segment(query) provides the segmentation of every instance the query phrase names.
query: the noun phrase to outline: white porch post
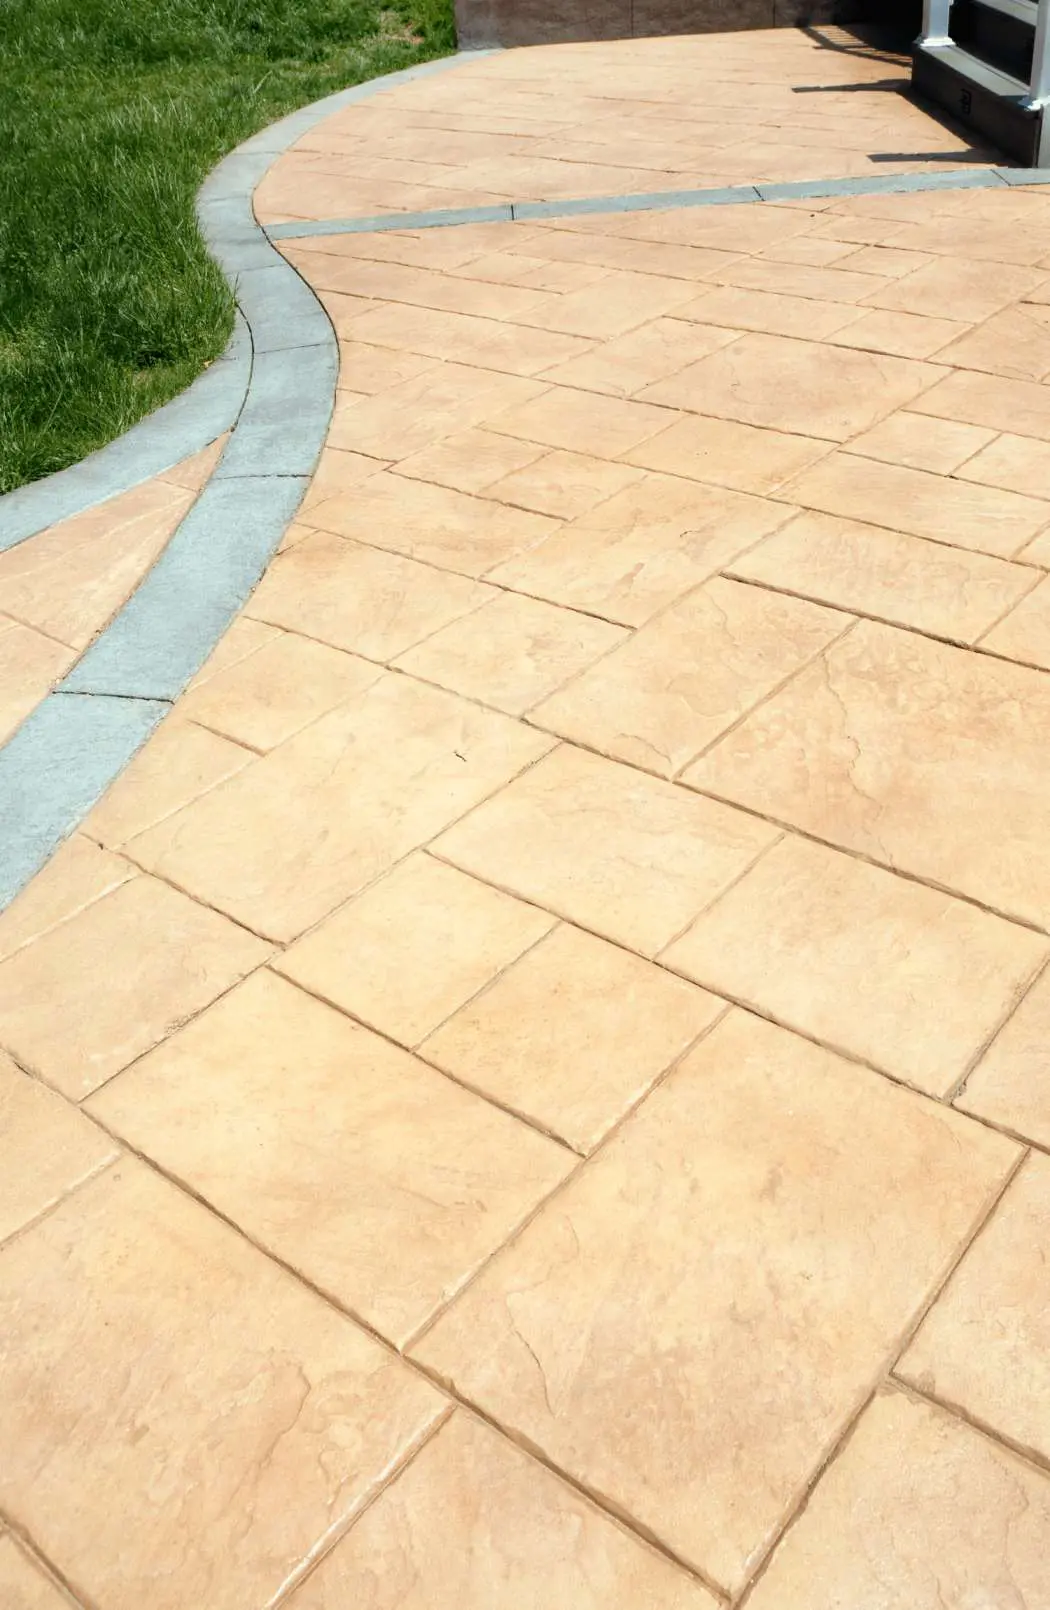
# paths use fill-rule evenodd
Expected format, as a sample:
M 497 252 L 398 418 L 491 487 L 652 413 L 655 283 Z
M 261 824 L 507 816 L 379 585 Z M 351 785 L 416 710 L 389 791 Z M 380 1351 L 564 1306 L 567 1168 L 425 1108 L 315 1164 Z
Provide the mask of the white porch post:
M 925 45 L 940 45 L 950 43 L 949 22 L 952 0 L 924 0 L 923 24 L 919 43 Z M 1047 0 L 1041 0 L 1041 15 L 1046 6 Z

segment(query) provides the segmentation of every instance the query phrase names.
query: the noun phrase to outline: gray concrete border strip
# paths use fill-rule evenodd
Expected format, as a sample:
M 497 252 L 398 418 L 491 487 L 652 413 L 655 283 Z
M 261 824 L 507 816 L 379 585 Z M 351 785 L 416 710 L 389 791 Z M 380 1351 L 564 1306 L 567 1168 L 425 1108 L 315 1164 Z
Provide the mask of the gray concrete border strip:
M 272 240 L 303 239 L 337 235 L 425 229 L 482 223 L 550 219 L 579 216 L 682 209 L 736 204 L 775 203 L 783 200 L 963 189 L 988 189 L 1003 185 L 1050 184 L 1050 169 L 965 168 L 925 173 L 911 173 L 689 190 L 664 191 L 546 201 L 527 201 L 467 208 L 384 214 L 368 217 L 289 222 L 267 226 L 267 234 Z
M 7 546 L 161 472 L 234 426 L 219 464 L 145 578 L 59 686 L 39 704 L 0 750 L 0 911 L 8 904 L 80 822 L 141 747 L 212 650 L 254 588 L 295 515 L 321 452 L 334 404 L 339 348 L 328 317 L 313 291 L 271 244 L 251 212 L 252 191 L 275 159 L 323 117 L 400 83 L 458 66 L 489 52 L 472 52 L 420 65 L 346 90 L 289 116 L 245 142 L 218 165 L 199 193 L 198 212 L 206 243 L 232 284 L 239 309 L 228 392 L 199 382 L 117 441 L 69 471 L 11 495 L 21 513 L 10 525 Z

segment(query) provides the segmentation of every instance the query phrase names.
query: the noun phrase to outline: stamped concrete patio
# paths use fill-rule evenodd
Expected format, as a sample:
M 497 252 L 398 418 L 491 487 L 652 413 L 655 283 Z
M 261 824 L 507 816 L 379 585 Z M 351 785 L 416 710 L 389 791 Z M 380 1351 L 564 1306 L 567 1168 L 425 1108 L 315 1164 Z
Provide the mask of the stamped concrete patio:
M 1050 1591 L 1050 345 L 1050 193 L 1006 185 L 284 238 L 285 253 L 324 300 L 341 341 L 341 386 L 325 453 L 298 520 L 249 605 L 157 735 L 0 922 L 0 1596 L 6 1610 L 531 1610 L 1047 1610 Z M 781 179 L 861 176 L 989 163 L 894 89 L 902 68 L 845 36 L 780 33 L 543 49 L 489 58 L 338 114 L 277 163 L 255 198 L 266 224 Z M 0 574 L 0 612 L 24 623 L 34 569 Z M 33 628 L 75 650 L 89 630 L 71 594 L 65 631 Z

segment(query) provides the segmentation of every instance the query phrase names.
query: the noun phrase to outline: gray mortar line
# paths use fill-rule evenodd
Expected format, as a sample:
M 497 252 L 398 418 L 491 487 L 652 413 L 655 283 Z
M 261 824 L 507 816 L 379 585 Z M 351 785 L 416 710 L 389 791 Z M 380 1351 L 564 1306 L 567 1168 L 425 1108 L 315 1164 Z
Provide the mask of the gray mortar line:
M 332 113 L 404 82 L 466 64 L 493 52 L 466 52 L 369 81 L 303 108 L 246 141 L 216 166 L 199 193 L 197 211 L 206 244 L 230 281 L 239 307 L 237 326 L 229 353 L 179 397 L 81 464 L 0 499 L 0 550 L 151 478 L 233 427 L 219 464 L 155 562 L 115 616 L 54 691 L 47 695 L 0 749 L 0 912 L 77 826 L 139 750 L 214 648 L 256 585 L 296 514 L 321 452 L 334 402 L 339 348 L 330 321 L 315 293 L 271 244 L 252 213 L 252 192 L 276 158 L 313 126 Z

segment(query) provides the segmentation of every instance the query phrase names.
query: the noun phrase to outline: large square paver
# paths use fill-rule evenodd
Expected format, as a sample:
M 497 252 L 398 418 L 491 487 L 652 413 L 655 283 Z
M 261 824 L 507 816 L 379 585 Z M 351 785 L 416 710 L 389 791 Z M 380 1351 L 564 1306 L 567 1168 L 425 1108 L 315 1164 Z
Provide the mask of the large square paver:
M 231 994 L 101 1094 L 91 1110 L 274 1252 L 398 1345 L 433 1315 L 572 1167 L 567 1152 L 395 1046 L 286 982 L 266 972 Z
M 1050 748 L 1050 689 L 1043 674 L 862 620 L 852 632 L 718 743 L 684 777 L 702 791 L 760 810 L 822 838 L 976 899 L 1006 914 L 1043 924 L 1050 922 L 1050 793 L 1046 785 L 1046 758 Z
M 549 1470 L 461 1410 L 438 1433 L 290 1600 L 289 1610 L 547 1610 L 715 1610 L 716 1600 L 682 1571 L 620 1527 Z
M 665 952 L 661 959 L 685 975 L 937 1095 L 949 1094 L 1049 953 L 1047 940 L 943 893 L 793 835 L 787 835 Z
M 284 940 L 294 938 L 410 851 L 423 843 L 545 752 L 551 740 L 513 721 L 401 676 L 385 675 L 356 700 L 330 713 L 197 803 L 134 841 L 135 857 L 256 930 Z
M 749 1610 L 942 1610 L 946 1607 L 1030 1610 L 1050 1602 L 1050 1478 L 956 1419 L 894 1391 L 878 1396 L 841 1454 L 822 1479 L 804 1512 L 779 1548 L 748 1603 Z
M 487 1270 L 417 1346 L 423 1362 L 581 1482 L 623 1508 L 685 1560 L 736 1591 L 792 1510 L 898 1342 L 972 1233 L 1019 1152 L 1011 1143 L 769 1024 L 734 1012 L 712 1031 L 593 1161 Z
M 296 633 L 281 633 L 249 657 L 222 671 L 186 695 L 180 707 L 182 714 L 221 734 L 258 750 L 269 750 L 328 711 L 356 695 L 376 680 L 379 672 L 374 664 Z
M 1050 1260 L 1050 1159 L 1034 1152 L 1012 1183 L 988 1225 L 968 1253 L 923 1324 L 897 1370 L 903 1378 L 945 1402 L 960 1406 L 970 1417 L 1019 1446 L 1035 1451 L 1044 1462 L 1050 1461 L 1050 1309 L 1047 1302 L 1047 1267 Z
M 647 955 L 665 946 L 703 907 L 741 874 L 776 835 L 775 829 L 724 806 L 696 799 L 672 784 L 564 745 L 440 838 L 434 849 L 458 866 Z
M 127 1161 L 107 1171 L 0 1253 L 0 1502 L 90 1601 L 112 1610 L 185 1610 L 189 1605 L 231 1610 L 268 1604 L 330 1532 L 344 1524 L 444 1413 L 441 1397 L 367 1336 L 193 1201 L 137 1163 Z
M 473 1088 L 479 1089 L 513 1110 L 524 1113 L 580 1151 L 588 1152 L 725 1009 L 725 1003 L 638 957 L 593 936 L 563 924 L 505 971 L 490 987 L 456 1013 L 421 1045 L 421 1054 Z

